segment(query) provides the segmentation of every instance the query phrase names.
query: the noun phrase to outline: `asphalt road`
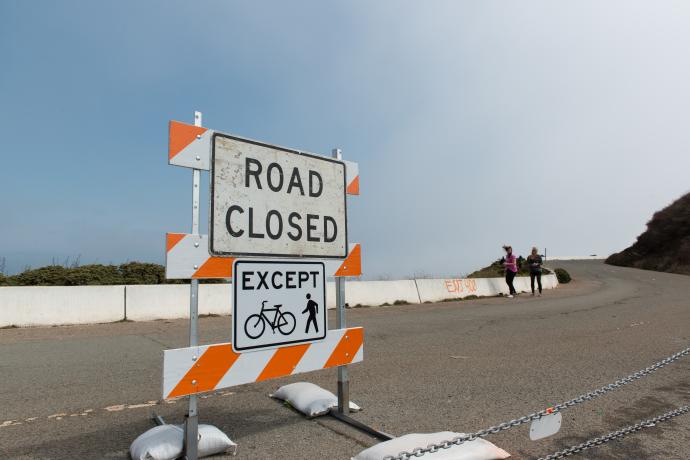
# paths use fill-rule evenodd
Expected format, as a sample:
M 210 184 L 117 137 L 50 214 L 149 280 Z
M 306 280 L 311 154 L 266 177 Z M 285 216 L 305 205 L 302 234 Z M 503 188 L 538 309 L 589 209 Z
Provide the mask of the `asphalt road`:
M 598 261 L 558 263 L 570 271 L 575 281 L 539 298 L 522 295 L 515 299 L 497 298 L 435 304 L 369 308 L 348 310 L 348 324 L 365 326 L 365 362 L 350 367 L 352 399 L 365 409 L 354 417 L 391 434 L 444 431 L 471 432 L 542 409 L 611 382 L 690 345 L 690 277 L 606 266 Z M 149 418 L 153 410 L 172 423 L 182 422 L 186 401 L 160 404 L 162 349 L 186 346 L 187 321 L 159 321 L 144 323 L 119 323 L 106 325 L 0 330 L 0 459 L 126 459 L 131 441 L 152 426 Z M 282 384 L 305 379 L 335 391 L 336 370 L 327 370 L 228 389 L 200 400 L 200 421 L 218 426 L 239 444 L 238 459 L 348 459 L 376 441 L 327 417 L 308 420 L 266 396 Z M 624 388 L 563 412 L 563 427 L 555 437 L 535 442 L 529 441 L 527 424 L 487 438 L 517 458 L 535 458 L 690 403 L 690 356 Z M 577 458 L 606 459 L 690 459 L 690 413 L 584 453 Z M 202 344 L 229 341 L 230 317 L 215 317 L 200 320 Z

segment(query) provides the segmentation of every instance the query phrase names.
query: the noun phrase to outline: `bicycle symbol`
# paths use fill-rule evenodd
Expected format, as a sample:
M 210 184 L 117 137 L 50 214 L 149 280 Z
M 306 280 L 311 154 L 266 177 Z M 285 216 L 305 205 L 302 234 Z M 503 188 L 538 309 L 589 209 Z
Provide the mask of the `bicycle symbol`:
M 245 322 L 244 328 L 246 335 L 252 339 L 256 339 L 262 336 L 265 331 L 266 323 L 271 327 L 273 334 L 277 328 L 282 335 L 289 335 L 294 331 L 296 324 L 295 316 L 289 312 L 280 312 L 281 304 L 277 304 L 272 308 L 265 308 L 266 301 L 262 301 L 261 313 L 250 315 Z M 272 322 L 264 312 L 276 311 L 275 315 Z

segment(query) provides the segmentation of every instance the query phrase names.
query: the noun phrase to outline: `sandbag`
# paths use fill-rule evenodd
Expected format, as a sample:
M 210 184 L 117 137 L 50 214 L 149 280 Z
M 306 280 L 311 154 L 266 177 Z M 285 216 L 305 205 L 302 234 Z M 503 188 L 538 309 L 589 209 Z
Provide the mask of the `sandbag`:
M 166 424 L 152 428 L 136 438 L 130 447 L 130 455 L 133 460 L 175 460 L 183 454 L 183 446 L 184 430 L 182 426 Z M 237 444 L 233 442 L 219 429 L 212 425 L 200 424 L 198 428 L 198 456 L 203 457 L 225 452 L 236 453 Z
M 236 454 L 237 446 L 228 436 L 215 426 L 204 424 L 200 424 L 198 428 L 199 438 L 198 451 L 199 457 L 209 456 L 221 453 L 230 453 L 234 455 Z
M 389 455 L 397 456 L 402 451 L 412 452 L 413 449 L 420 447 L 424 448 L 431 444 L 436 444 L 464 434 L 462 433 L 446 432 L 423 434 L 410 434 L 377 444 L 361 452 L 351 460 L 379 460 Z M 507 452 L 482 438 L 449 447 L 445 449 L 441 449 L 437 452 L 424 454 L 423 458 L 430 460 L 501 460 L 511 457 Z
M 293 407 L 302 413 L 309 417 L 314 417 L 328 413 L 331 408 L 337 407 L 338 402 L 336 396 L 332 393 L 314 384 L 307 382 L 297 382 L 280 387 L 276 392 L 270 395 L 270 397 L 286 401 Z M 362 409 L 350 400 L 349 405 L 351 411 L 358 411 Z
M 133 460 L 175 460 L 182 454 L 183 448 L 183 441 L 184 431 L 178 426 L 168 424 L 154 427 L 145 432 L 135 439 L 130 447 L 130 455 Z

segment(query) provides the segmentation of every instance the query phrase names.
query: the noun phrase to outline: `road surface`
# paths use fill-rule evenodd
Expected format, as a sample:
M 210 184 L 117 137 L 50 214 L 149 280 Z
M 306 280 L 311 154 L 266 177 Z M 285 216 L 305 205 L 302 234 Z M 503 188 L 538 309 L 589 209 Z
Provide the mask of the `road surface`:
M 365 408 L 355 418 L 394 435 L 416 432 L 454 431 L 471 432 L 542 409 L 608 383 L 690 346 L 690 277 L 607 266 L 599 261 L 561 262 L 575 280 L 539 298 L 522 295 L 515 299 L 496 298 L 434 304 L 348 309 L 348 324 L 365 326 L 365 362 L 350 367 L 352 400 Z M 162 349 L 186 346 L 187 321 L 179 320 L 85 326 L 0 330 L 0 459 L 126 459 L 131 440 L 152 426 L 149 417 L 154 410 L 169 422 L 181 423 L 185 408 L 184 401 L 160 404 Z M 239 444 L 238 459 L 348 459 L 376 441 L 327 417 L 308 420 L 266 396 L 282 384 L 307 379 L 335 392 L 336 373 L 333 369 L 228 389 L 200 400 L 200 421 L 218 426 Z M 517 458 L 536 458 L 690 402 L 690 356 L 646 378 L 600 398 L 565 411 L 562 430 L 553 438 L 531 442 L 527 424 L 487 438 Z M 607 459 L 690 459 L 690 413 L 585 453 L 576 458 Z M 230 317 L 201 318 L 201 343 L 229 341 Z

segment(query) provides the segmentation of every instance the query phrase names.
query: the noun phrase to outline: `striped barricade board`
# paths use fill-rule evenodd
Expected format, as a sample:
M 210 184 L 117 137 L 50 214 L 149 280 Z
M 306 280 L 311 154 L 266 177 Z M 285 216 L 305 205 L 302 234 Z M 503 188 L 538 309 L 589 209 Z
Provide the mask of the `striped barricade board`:
M 363 360 L 363 327 L 328 330 L 327 337 L 322 341 L 280 348 L 242 353 L 233 352 L 231 343 L 209 345 L 168 350 L 164 350 L 163 383 L 163 399 L 168 399 L 211 391 L 239 385 L 360 362 Z
M 210 167 L 211 146 L 214 130 L 171 120 L 169 124 L 169 147 L 168 152 L 169 164 L 184 167 L 208 171 Z M 346 193 L 352 195 L 359 195 L 359 168 L 357 163 L 349 161 L 344 161 L 346 168 Z
M 220 279 L 232 277 L 232 266 L 235 259 L 231 257 L 215 257 L 210 255 L 208 251 L 208 236 L 179 233 L 166 233 L 166 279 Z M 359 243 L 351 243 L 349 247 L 348 256 L 343 259 L 324 259 L 326 277 L 356 277 L 362 275 L 361 258 L 361 247 Z

